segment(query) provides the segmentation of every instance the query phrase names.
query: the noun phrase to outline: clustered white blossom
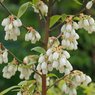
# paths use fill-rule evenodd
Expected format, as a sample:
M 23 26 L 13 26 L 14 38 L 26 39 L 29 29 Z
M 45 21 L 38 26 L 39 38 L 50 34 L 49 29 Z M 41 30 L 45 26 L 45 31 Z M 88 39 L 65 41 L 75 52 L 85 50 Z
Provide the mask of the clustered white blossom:
M 17 64 L 15 58 L 12 62 L 8 63 L 8 65 L 4 67 L 2 73 L 3 71 L 3 77 L 9 79 L 13 76 L 14 76 L 17 70 Z
M 28 80 L 31 75 L 33 72 L 31 66 L 23 65 L 19 65 L 18 70 L 19 72 L 20 70 L 20 79 L 24 79 Z
M 23 79 L 28 80 L 32 73 L 33 73 L 33 69 L 35 69 L 35 65 L 34 67 L 33 63 L 36 63 L 38 58 L 37 57 L 36 55 L 31 55 L 27 56 L 23 59 L 23 63 L 22 64 L 18 64 L 17 60 L 14 58 L 12 62 L 8 63 L 8 65 L 3 68 L 3 77 L 9 79 L 14 75 L 15 75 L 17 70 L 20 72 L 20 79 Z
M 89 1 L 86 5 L 86 8 L 89 9 L 92 7 L 93 3 L 94 0 Z
M 0 48 L 0 64 L 4 63 L 8 63 L 8 50 L 7 49 L 3 50 Z
M 6 27 L 4 29 L 6 32 L 5 36 L 5 40 L 11 40 L 16 41 L 18 36 L 20 35 L 20 31 L 19 27 L 23 25 L 22 24 L 21 20 L 17 18 L 16 20 L 15 18 L 12 14 L 12 16 L 10 16 L 6 18 L 2 21 L 2 26 Z
M 53 47 L 48 49 L 45 55 L 41 54 L 38 61 L 39 63 L 37 67 L 37 69 L 40 73 L 42 71 L 43 74 L 47 74 L 49 72 L 47 71 L 52 71 L 54 67 L 57 71 L 58 69 L 60 73 L 62 73 L 69 74 L 72 69 L 73 69 L 69 61 L 67 60 L 70 56 L 68 52 L 62 49 L 62 46 L 57 46 L 59 47 Z
M 78 30 L 79 29 L 79 25 L 75 22 L 73 21 L 71 21 L 67 23 L 62 26 L 61 31 L 63 34 L 62 38 L 62 42 L 61 42 L 64 49 L 70 50 L 74 50 L 72 49 L 76 50 L 77 48 L 78 43 L 77 40 L 79 39 L 79 35 L 77 34 L 75 30 Z
M 92 81 L 91 78 L 82 72 L 77 70 L 76 70 L 72 72 L 64 78 L 65 83 L 63 84 L 62 89 L 63 90 L 65 94 L 72 95 L 77 95 L 77 93 L 76 88 L 81 85 L 87 85 Z
M 51 66 L 57 70 L 59 70 L 60 74 L 61 73 L 69 74 L 72 69 L 73 69 L 70 63 L 67 59 L 70 58 L 70 54 L 66 51 L 62 49 L 64 48 L 61 46 L 57 46 L 59 47 L 53 47 L 47 50 L 46 54 L 48 57 L 48 61 L 53 65 Z
M 95 32 L 95 21 L 91 16 L 80 14 L 80 21 L 78 23 L 80 28 L 84 28 L 87 32 L 88 30 L 88 34 L 89 33 Z
M 18 65 L 18 63 L 16 59 L 13 59 L 13 61 L 9 63 L 8 62 L 8 51 L 7 49 L 3 50 L 0 47 L 0 64 L 4 63 L 8 63 L 8 65 L 3 68 L 3 77 L 9 79 L 13 76 L 15 75 L 17 70 L 20 72 L 20 79 L 23 79 L 28 80 L 33 72 L 34 72 L 35 67 L 33 64 L 38 62 L 37 69 L 38 73 L 34 74 L 34 78 L 38 83 L 42 83 L 41 76 L 39 74 L 42 74 L 48 74 L 48 72 L 53 70 L 54 69 L 58 70 L 60 73 L 64 73 L 65 74 L 65 78 L 64 79 L 65 83 L 63 84 L 62 89 L 63 90 L 65 94 L 72 95 L 77 95 L 77 93 L 76 88 L 82 84 L 85 85 L 89 84 L 91 82 L 91 78 L 80 71 L 77 70 L 73 71 L 72 72 L 73 68 L 72 66 L 68 60 L 70 58 L 70 54 L 65 50 L 75 50 L 78 48 L 78 44 L 77 40 L 79 39 L 79 35 L 76 32 L 77 29 L 83 28 L 89 32 L 87 33 L 90 33 L 95 32 L 95 23 L 94 19 L 90 16 L 80 14 L 80 19 L 78 23 L 72 20 L 73 16 L 67 17 L 66 22 L 62 27 L 61 29 L 62 37 L 61 46 L 59 40 L 55 37 L 50 37 L 48 43 L 48 48 L 45 54 L 41 54 L 39 58 L 39 60 L 37 56 L 33 55 L 26 56 L 23 60 L 22 64 Z M 23 26 L 22 25 L 22 23 L 20 19 L 18 18 L 16 18 L 12 15 L 3 20 L 2 22 L 2 26 L 6 27 L 4 29 L 6 32 L 5 36 L 5 40 L 11 40 L 16 41 L 18 36 L 20 35 L 20 31 L 19 27 Z M 41 38 L 40 34 L 34 29 L 31 27 L 27 27 L 28 32 L 26 33 L 25 37 L 25 41 L 31 41 L 33 44 L 40 40 Z M 48 7 L 43 1 L 39 0 L 38 1 L 37 3 L 33 5 L 34 11 L 35 12 L 40 14 L 40 16 L 47 16 L 48 11 Z M 29 95 L 28 91 L 27 90 L 25 91 L 20 91 L 16 94 L 19 95 Z M 93 4 L 93 0 L 92 0 L 87 3 L 86 8 L 89 9 L 91 8 Z M 49 76 L 46 80 L 47 86 L 49 86 Z
M 34 29 L 31 27 L 26 28 L 28 29 L 28 31 L 26 35 L 25 36 L 25 41 L 31 41 L 32 44 L 33 42 L 33 44 L 40 40 L 41 38 L 40 34 Z
M 34 6 L 33 4 L 34 12 L 41 14 L 40 13 L 40 11 L 43 16 L 47 16 L 48 11 L 48 7 L 43 1 L 39 0 Z M 40 14 L 40 16 L 41 16 L 41 15 Z

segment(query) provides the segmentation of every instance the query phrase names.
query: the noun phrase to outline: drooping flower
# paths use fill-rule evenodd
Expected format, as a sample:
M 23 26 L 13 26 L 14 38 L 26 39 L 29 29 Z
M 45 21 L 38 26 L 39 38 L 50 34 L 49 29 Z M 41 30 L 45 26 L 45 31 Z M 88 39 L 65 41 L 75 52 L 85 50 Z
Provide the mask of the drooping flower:
M 22 24 L 21 20 L 17 18 L 16 20 L 15 18 L 12 14 L 12 16 L 10 16 L 6 18 L 3 20 L 1 25 L 5 27 L 4 29 L 6 32 L 5 36 L 5 40 L 11 40 L 16 41 L 18 36 L 20 35 L 20 31 L 19 27 L 23 25 Z
M 47 64 L 48 60 L 46 60 L 46 57 L 48 56 L 44 55 L 41 54 L 38 61 L 39 63 L 37 67 L 37 69 L 38 71 L 44 73 L 42 74 L 47 74 L 48 72 L 47 66 L 49 65 L 47 65 L 48 63 Z
M 76 70 L 72 72 L 64 78 L 65 83 L 64 83 L 62 87 L 62 91 L 66 94 L 71 95 L 77 95 L 77 93 L 76 88 L 82 84 L 85 85 L 89 85 L 87 84 L 91 82 L 91 78 L 82 72 L 77 70 Z
M 31 41 L 32 44 L 33 42 L 33 44 L 40 40 L 41 38 L 40 34 L 34 29 L 31 27 L 26 28 L 28 29 L 28 32 L 25 36 L 25 41 Z
M 26 64 L 32 64 L 37 63 L 38 57 L 37 55 L 29 55 L 27 56 L 23 59 L 23 63 Z
M 8 63 L 8 65 L 4 67 L 2 73 L 3 71 L 3 77 L 9 79 L 13 76 L 14 76 L 17 70 L 17 61 L 14 59 L 12 62 Z
M 89 1 L 86 5 L 86 8 L 89 9 L 91 8 L 93 4 L 93 0 Z
M 31 75 L 33 72 L 31 66 L 26 65 L 22 64 L 20 66 L 19 64 L 18 70 L 20 73 L 20 79 L 23 79 L 28 80 Z
M 48 43 L 47 47 L 49 48 L 59 46 L 57 45 L 61 45 L 60 44 L 59 40 L 55 37 L 49 37 Z
M 71 17 L 67 19 L 67 23 L 62 26 L 61 31 L 63 33 L 62 38 L 62 42 L 61 43 L 64 49 L 71 50 L 75 50 L 79 47 L 77 47 L 78 43 L 77 41 L 79 38 L 79 36 L 76 32 L 77 29 L 78 31 L 79 27 L 78 23 L 74 22 Z M 69 19 L 71 20 L 68 20 Z
M 49 72 L 47 71 L 52 71 L 54 69 L 58 70 L 60 73 L 65 73 L 65 75 L 69 74 L 72 69 L 73 69 L 72 66 L 68 60 L 67 60 L 70 56 L 68 52 L 64 50 L 63 50 L 62 46 L 58 46 L 56 47 L 52 47 L 47 50 L 46 54 L 43 55 L 42 53 L 40 56 L 38 62 L 39 63 L 37 67 L 37 69 L 38 71 L 44 73 L 42 74 L 46 74 Z
M 41 14 L 40 13 L 40 11 L 43 16 L 47 16 L 48 11 L 48 7 L 43 1 L 39 0 L 33 7 L 34 8 L 34 12 Z M 41 15 L 40 14 L 40 16 L 41 16 Z
M 87 32 L 88 30 L 88 34 L 89 33 L 95 32 L 95 21 L 91 16 L 80 14 L 80 21 L 78 23 L 80 28 L 84 28 Z
M 4 50 L 0 49 L 0 64 L 4 63 L 8 63 L 8 50 L 6 49 Z

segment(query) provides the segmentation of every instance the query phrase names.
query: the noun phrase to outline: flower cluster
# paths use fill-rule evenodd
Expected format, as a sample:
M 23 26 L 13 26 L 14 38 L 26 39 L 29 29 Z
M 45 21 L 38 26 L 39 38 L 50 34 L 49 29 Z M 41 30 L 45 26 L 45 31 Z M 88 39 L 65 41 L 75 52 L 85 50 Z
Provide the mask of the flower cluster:
M 94 0 L 89 1 L 86 5 L 86 8 L 89 9 L 92 7 L 93 3 Z
M 8 63 L 8 65 L 3 68 L 3 77 L 9 79 L 14 75 L 15 75 L 16 71 L 18 70 L 20 73 L 20 79 L 23 79 L 28 80 L 32 73 L 33 73 L 33 69 L 35 69 L 35 65 L 34 67 L 33 63 L 36 63 L 38 58 L 38 56 L 34 55 L 28 55 L 30 56 L 26 56 L 23 60 L 23 64 L 18 64 L 17 60 L 14 58 L 12 62 Z
M 39 0 L 33 7 L 34 8 L 34 12 L 41 14 L 40 13 L 40 11 L 43 16 L 47 16 L 48 11 L 48 7 L 43 1 Z M 41 15 L 40 14 L 40 16 L 41 16 Z
M 19 27 L 23 25 L 22 24 L 21 20 L 17 18 L 16 20 L 15 18 L 12 14 L 12 16 L 10 16 L 6 18 L 2 21 L 2 26 L 5 26 L 4 30 L 6 31 L 5 40 L 11 40 L 16 41 L 17 40 L 17 36 L 21 35 L 20 34 L 20 30 Z
M 17 70 L 17 61 L 14 59 L 12 62 L 8 63 L 8 65 L 3 68 L 3 77 L 9 79 L 13 76 L 14 76 Z
M 39 62 L 38 67 L 37 65 L 37 70 L 40 71 L 42 71 L 43 74 L 47 74 L 49 72 L 47 71 L 52 71 L 54 67 L 57 71 L 58 69 L 60 73 L 62 73 L 69 74 L 72 69 L 73 69 L 71 65 L 67 59 L 70 57 L 69 53 L 67 51 L 63 50 L 62 46 L 57 46 L 59 47 L 53 47 L 48 49 L 45 55 L 41 55 L 38 62 Z
M 53 65 L 51 66 L 57 70 L 59 70 L 60 73 L 65 73 L 66 74 L 71 73 L 69 72 L 73 69 L 71 65 L 67 59 L 71 57 L 70 56 L 68 52 L 62 49 L 64 48 L 61 46 L 57 46 L 59 47 L 53 47 L 47 50 L 46 54 L 48 57 L 48 61 Z
M 89 33 L 95 32 L 95 21 L 91 16 L 80 14 L 80 21 L 78 23 L 80 28 L 84 28 L 87 32 L 88 30 L 88 34 Z
M 73 49 L 76 50 L 77 49 L 77 45 L 78 45 L 77 39 L 79 39 L 79 35 L 77 34 L 75 30 L 79 29 L 79 25 L 75 22 L 71 20 L 69 21 L 65 24 L 62 26 L 61 31 L 63 33 L 62 40 L 62 45 L 64 49 L 73 50 Z
M 34 29 L 31 27 L 27 27 L 28 31 L 28 32 L 25 36 L 25 41 L 31 41 L 31 43 L 35 43 L 41 39 L 41 37 L 39 33 Z
M 20 79 L 24 79 L 28 80 L 32 73 L 33 73 L 32 68 L 31 66 L 23 65 L 19 65 L 18 70 L 18 72 L 19 70 L 21 74 L 20 75 Z
M 81 85 L 81 84 L 86 85 L 91 82 L 91 78 L 83 73 L 83 72 L 76 70 L 72 72 L 64 78 L 65 83 L 63 85 L 62 90 L 63 90 L 65 94 L 72 95 L 77 95 L 77 93 L 76 88 Z
M 3 50 L 0 48 L 0 63 L 1 65 L 4 61 L 4 63 L 8 63 L 8 53 L 7 49 Z

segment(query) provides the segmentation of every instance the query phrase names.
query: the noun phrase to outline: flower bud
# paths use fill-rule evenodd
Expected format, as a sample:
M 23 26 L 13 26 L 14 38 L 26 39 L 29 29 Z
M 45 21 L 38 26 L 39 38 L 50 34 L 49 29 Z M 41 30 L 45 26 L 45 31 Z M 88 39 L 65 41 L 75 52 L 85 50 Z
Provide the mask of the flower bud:
M 86 8 L 89 9 L 92 7 L 93 3 L 93 1 L 92 0 L 90 1 L 86 4 Z

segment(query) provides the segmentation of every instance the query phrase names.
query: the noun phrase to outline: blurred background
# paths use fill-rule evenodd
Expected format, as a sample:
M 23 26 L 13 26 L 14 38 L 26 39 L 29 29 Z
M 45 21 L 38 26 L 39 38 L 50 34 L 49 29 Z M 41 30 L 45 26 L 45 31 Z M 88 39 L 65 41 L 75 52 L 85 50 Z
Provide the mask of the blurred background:
M 78 48 L 79 46 L 78 50 L 74 51 L 69 51 L 71 55 L 71 58 L 69 59 L 74 68 L 82 71 L 88 75 L 92 77 L 93 82 L 95 82 L 95 33 L 91 34 L 88 34 L 88 32 L 84 30 L 79 30 L 77 31 L 80 36 L 80 39 L 78 41 L 79 43 Z M 18 37 L 18 41 L 15 42 L 11 41 L 5 41 L 4 39 L 5 31 L 4 33 L 4 29 L 1 25 L 0 28 L 0 42 L 2 42 L 5 46 L 7 48 L 15 54 L 18 58 L 22 60 L 26 55 L 32 54 L 30 50 L 32 48 L 35 46 L 40 46 L 40 43 L 38 43 L 35 45 L 34 45 L 29 42 L 25 42 L 24 37 L 26 32 L 27 32 L 22 26 L 21 31 L 21 35 L 22 36 Z M 57 14 L 64 14 L 62 13 L 71 14 L 75 14 L 79 12 L 84 6 L 85 5 L 81 5 L 75 2 L 75 0 L 56 0 L 61 2 L 56 3 L 53 8 L 52 15 Z M 38 15 L 34 13 L 32 8 L 30 6 L 26 12 L 21 18 L 22 22 L 27 26 L 33 26 L 36 30 L 40 32 L 41 35 L 43 35 L 43 27 L 42 27 L 39 25 L 40 23 Z M 4 66 L 5 65 L 0 65 L 0 91 L 1 91 L 11 86 L 16 85 L 22 80 L 19 79 L 19 75 L 17 72 L 16 76 L 13 77 L 9 80 L 4 79 L 2 76 L 2 70 Z M 12 13 L 16 15 L 18 11 L 20 5 L 30 0 L 5 0 L 4 2 L 5 4 Z M 0 7 L 0 22 L 1 24 L 2 20 L 8 16 L 8 14 L 5 9 L 1 6 Z M 93 18 L 95 18 L 95 6 L 92 6 L 94 7 L 90 10 L 86 10 L 84 13 L 92 15 Z M 51 35 L 58 35 L 58 34 L 60 27 L 59 28 L 52 31 Z M 12 59 L 12 57 L 10 55 L 9 61 L 13 60 Z M 83 2 L 83 0 L 78 0 L 81 2 Z M 81 95 L 85 95 L 83 94 L 78 94 Z M 85 0 L 88 1 L 90 0 Z M 14 94 L 9 94 L 12 95 Z

